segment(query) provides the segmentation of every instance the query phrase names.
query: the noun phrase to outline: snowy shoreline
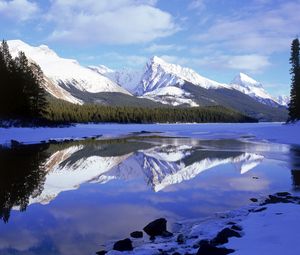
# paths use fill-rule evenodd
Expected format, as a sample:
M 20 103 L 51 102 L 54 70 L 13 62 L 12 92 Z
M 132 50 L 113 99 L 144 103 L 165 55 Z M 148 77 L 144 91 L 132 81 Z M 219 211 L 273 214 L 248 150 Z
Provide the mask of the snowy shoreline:
M 162 135 L 170 135 L 180 137 L 187 137 L 201 139 L 237 139 L 247 137 L 252 137 L 256 139 L 279 143 L 288 144 L 300 145 L 300 122 L 288 125 L 281 123 L 217 123 L 197 124 L 113 124 L 79 124 L 74 126 L 58 128 L 0 128 L 0 145 L 9 145 L 12 139 L 22 143 L 27 144 L 41 143 L 42 141 L 72 139 L 84 139 L 89 137 L 102 136 L 106 138 L 124 136 L 136 132 L 146 131 L 149 132 L 162 132 Z
M 300 248 L 296 244 L 299 239 L 300 235 L 298 231 L 300 227 L 300 221 L 297 219 L 300 214 L 300 197 L 294 196 L 286 192 L 280 192 L 265 198 L 256 200 L 250 205 L 237 210 L 221 213 L 209 218 L 198 220 L 179 222 L 177 227 L 178 231 L 175 231 L 173 237 L 168 238 L 158 237 L 153 241 L 149 241 L 149 236 L 145 236 L 142 240 L 132 238 L 134 250 L 123 252 L 112 250 L 112 243 L 107 245 L 107 255 L 130 254 L 146 255 L 159 254 L 227 254 L 227 253 L 243 255 L 258 254 L 262 255 L 267 254 L 281 255 L 282 254 L 293 255 L 300 254 Z M 210 246 L 217 249 L 212 253 L 202 251 L 204 247 Z M 233 235 L 225 237 L 220 238 L 220 233 L 228 232 L 232 231 Z M 213 253 L 223 249 L 224 253 Z

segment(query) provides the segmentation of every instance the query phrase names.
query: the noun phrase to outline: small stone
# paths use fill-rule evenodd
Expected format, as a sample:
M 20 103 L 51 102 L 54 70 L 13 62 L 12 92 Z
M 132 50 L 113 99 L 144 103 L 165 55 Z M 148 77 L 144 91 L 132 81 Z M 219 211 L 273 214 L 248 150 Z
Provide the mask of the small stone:
M 141 231 L 135 231 L 131 233 L 130 236 L 134 238 L 143 238 L 143 232 Z
M 254 202 L 258 202 L 258 199 L 256 198 L 250 198 L 250 201 Z
M 177 237 L 177 242 L 178 244 L 182 244 L 185 243 L 186 239 L 184 235 L 183 234 L 179 234 Z
M 122 251 L 131 251 L 133 250 L 132 241 L 128 238 L 126 238 L 126 239 L 118 241 L 114 244 L 113 249 L 113 250 Z
M 276 195 L 282 197 L 290 196 L 292 195 L 288 192 L 277 192 Z
M 228 222 L 227 225 L 235 225 L 237 223 L 233 222 Z

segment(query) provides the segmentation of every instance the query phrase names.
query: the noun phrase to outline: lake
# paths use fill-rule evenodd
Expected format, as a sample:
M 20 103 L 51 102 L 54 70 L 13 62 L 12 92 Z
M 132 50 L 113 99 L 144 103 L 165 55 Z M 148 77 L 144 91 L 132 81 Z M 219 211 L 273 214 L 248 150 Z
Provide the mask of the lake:
M 104 244 L 110 241 L 126 238 L 132 231 L 140 230 L 151 221 L 157 218 L 164 217 L 168 219 L 169 227 L 172 231 L 172 223 L 183 220 L 207 217 L 219 212 L 235 209 L 249 204 L 252 197 L 258 197 L 281 191 L 290 191 L 298 193 L 300 189 L 300 148 L 296 146 L 253 140 L 247 136 L 242 139 L 205 139 L 182 137 L 162 137 L 162 133 L 133 133 L 127 137 L 100 140 L 92 139 L 59 143 L 31 145 L 0 149 L 0 254 L 43 254 L 47 255 L 92 254 L 102 249 Z

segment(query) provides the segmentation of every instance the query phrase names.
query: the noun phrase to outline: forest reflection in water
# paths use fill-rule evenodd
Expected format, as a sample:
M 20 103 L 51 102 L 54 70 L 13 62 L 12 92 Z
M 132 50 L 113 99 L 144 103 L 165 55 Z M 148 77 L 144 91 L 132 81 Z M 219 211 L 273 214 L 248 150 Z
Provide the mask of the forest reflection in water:
M 0 250 L 9 254 L 27 254 L 28 249 L 34 254 L 68 254 L 58 247 L 79 241 L 82 245 L 73 254 L 80 254 L 97 249 L 96 244 L 114 238 L 121 238 L 123 234 L 141 227 L 147 222 L 156 217 L 164 216 L 175 220 L 180 219 L 207 216 L 219 211 L 236 208 L 248 203 L 250 197 L 272 193 L 278 191 L 299 191 L 300 183 L 300 148 L 287 145 L 237 140 L 199 140 L 184 138 L 132 137 L 123 139 L 72 141 L 63 143 L 20 146 L 0 149 L 0 217 L 4 223 L 0 224 Z M 10 238 L 21 229 L 28 231 L 22 242 L 29 244 L 27 234 L 31 233 L 34 237 L 35 245 L 29 248 L 19 247 L 21 241 Z M 66 223 L 71 230 L 67 240 L 58 233 L 62 233 Z M 43 252 L 46 246 L 52 246 L 48 253 Z M 26 208 L 32 208 L 26 212 Z

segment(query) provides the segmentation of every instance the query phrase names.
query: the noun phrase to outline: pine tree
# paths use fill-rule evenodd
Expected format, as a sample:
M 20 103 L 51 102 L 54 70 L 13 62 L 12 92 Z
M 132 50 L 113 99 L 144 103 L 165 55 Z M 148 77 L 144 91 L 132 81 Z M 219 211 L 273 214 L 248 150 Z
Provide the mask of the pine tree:
M 300 120 L 300 72 L 299 51 L 299 39 L 297 38 L 292 41 L 291 48 L 291 53 L 290 62 L 291 66 L 290 73 L 292 75 L 291 82 L 290 103 L 289 106 L 289 121 L 293 121 Z
M 43 88 L 44 77 L 40 67 L 36 64 L 29 61 L 23 52 L 19 52 L 18 56 L 14 60 L 10 54 L 8 45 L 6 41 L 2 41 L 0 48 L 0 77 L 1 83 L 0 87 L 1 91 L 0 96 L 0 117 L 8 118 L 27 119 L 39 119 L 43 117 L 46 112 L 47 105 L 46 94 L 45 90 Z

